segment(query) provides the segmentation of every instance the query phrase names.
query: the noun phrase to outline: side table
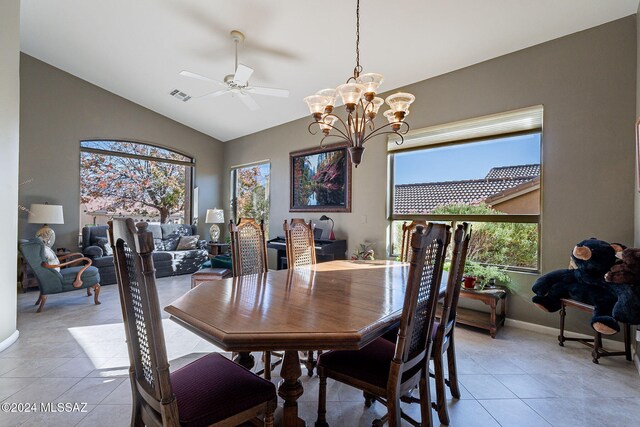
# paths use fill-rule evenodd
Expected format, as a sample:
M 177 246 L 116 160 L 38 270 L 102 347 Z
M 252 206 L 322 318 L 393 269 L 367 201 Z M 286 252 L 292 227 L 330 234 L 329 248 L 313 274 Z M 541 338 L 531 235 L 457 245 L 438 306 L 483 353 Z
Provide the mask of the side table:
M 456 322 L 462 324 L 484 329 L 489 331 L 492 338 L 496 337 L 498 327 L 503 325 L 505 320 L 507 293 L 505 289 L 494 289 L 478 290 L 461 288 L 460 298 L 478 300 L 489 306 L 491 312 L 487 313 L 458 307 Z M 500 314 L 496 314 L 498 302 L 502 301 Z
M 213 256 L 224 254 L 229 251 L 230 245 L 225 243 L 212 242 L 208 242 L 208 249 L 210 256 L 211 257 L 215 257 Z

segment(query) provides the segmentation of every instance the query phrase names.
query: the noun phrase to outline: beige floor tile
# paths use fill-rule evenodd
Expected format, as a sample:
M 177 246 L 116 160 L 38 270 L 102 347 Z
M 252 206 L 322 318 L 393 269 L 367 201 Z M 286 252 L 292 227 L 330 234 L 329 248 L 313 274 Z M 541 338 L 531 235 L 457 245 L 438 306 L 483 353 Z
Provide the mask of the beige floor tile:
M 538 427 L 551 426 L 544 419 L 522 401 L 518 399 L 493 399 L 491 400 L 480 400 L 479 402 L 502 427 Z
M 459 375 L 459 381 L 472 396 L 476 399 L 489 399 L 512 398 L 517 398 L 511 391 L 495 378 L 490 375 Z
M 70 403 L 78 403 L 99 404 L 125 380 L 121 378 L 84 378 L 77 383 L 63 394 L 56 399 L 57 402 Z
M 21 427 L 51 427 L 74 426 L 87 416 L 89 412 L 95 408 L 95 405 L 85 405 L 87 406 L 72 407 L 70 411 L 64 409 L 59 412 L 39 412 L 31 416 Z
M 40 378 L 13 394 L 5 400 L 6 402 L 37 403 L 45 403 L 52 402 L 81 380 L 77 378 Z
M 77 424 L 78 427 L 124 427 L 130 425 L 131 415 L 131 405 L 98 405 Z

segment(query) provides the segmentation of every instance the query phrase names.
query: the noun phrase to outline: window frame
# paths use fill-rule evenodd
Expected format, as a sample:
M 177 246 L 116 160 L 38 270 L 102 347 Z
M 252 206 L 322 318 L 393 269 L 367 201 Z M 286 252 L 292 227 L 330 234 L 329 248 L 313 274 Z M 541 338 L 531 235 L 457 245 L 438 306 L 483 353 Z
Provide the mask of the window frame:
M 91 153 L 103 155 L 138 159 L 142 160 L 181 165 L 186 167 L 185 180 L 185 192 L 184 213 L 185 221 L 188 220 L 189 224 L 193 224 L 198 215 L 194 215 L 194 197 L 196 165 L 196 161 L 194 157 L 188 154 L 170 147 L 144 141 L 133 139 L 111 138 L 86 138 L 79 141 L 79 149 L 80 165 L 82 160 L 82 153 Z M 87 147 L 83 147 L 83 143 L 100 141 L 118 142 L 144 145 L 170 151 L 185 157 L 188 161 L 168 159 L 161 157 L 145 156 L 116 151 L 106 150 Z
M 269 169 L 269 178 L 266 190 L 266 198 L 268 205 L 267 215 L 270 217 L 271 203 L 271 194 L 270 190 L 271 176 L 271 161 L 268 159 L 258 161 L 232 166 L 230 169 L 230 198 L 229 203 L 231 221 L 238 222 L 236 182 L 237 178 L 237 170 L 257 166 L 268 165 Z M 269 218 L 265 219 L 266 224 Z M 268 234 L 268 230 L 264 231 Z
M 388 195 L 387 200 L 387 256 L 392 257 L 398 256 L 395 252 L 393 245 L 393 221 L 402 221 L 423 220 L 434 222 L 449 222 L 455 227 L 457 222 L 516 223 L 522 223 L 537 224 L 537 231 L 538 237 L 536 267 L 524 267 L 504 265 L 497 266 L 513 272 L 541 273 L 541 249 L 543 198 L 543 128 L 541 124 L 536 128 L 513 132 L 485 135 L 479 137 L 414 146 L 406 149 L 396 148 L 392 151 L 388 151 L 387 166 Z M 394 177 L 395 173 L 395 154 L 416 151 L 421 151 L 448 146 L 461 145 L 531 134 L 538 134 L 540 138 L 540 214 L 510 214 L 488 215 L 438 214 L 393 214 L 393 208 L 395 193 Z M 414 134 L 419 135 L 421 130 L 415 130 Z

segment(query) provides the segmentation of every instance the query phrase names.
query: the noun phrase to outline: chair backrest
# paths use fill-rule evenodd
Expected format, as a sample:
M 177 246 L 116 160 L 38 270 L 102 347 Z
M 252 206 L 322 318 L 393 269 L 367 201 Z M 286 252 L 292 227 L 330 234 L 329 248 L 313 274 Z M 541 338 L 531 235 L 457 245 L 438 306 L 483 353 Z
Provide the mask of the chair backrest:
M 155 273 L 152 255 L 154 249 L 153 234 L 147 230 L 148 225 L 145 221 L 135 224 L 131 218 L 110 220 L 110 240 L 113 246 L 119 292 L 131 365 L 130 379 L 137 396 L 137 400 L 142 406 L 142 417 L 147 425 L 178 425 L 177 404 L 171 388 L 170 375 L 155 279 Z
M 429 223 L 426 228 L 418 226 L 411 237 L 412 255 L 399 330 L 395 353 L 389 378 L 401 381 L 402 373 L 416 368 L 416 372 L 421 371 L 415 366 L 422 364 L 421 368 L 428 369 L 428 362 L 432 344 L 431 335 L 442 274 L 446 250 L 451 234 L 449 225 Z
M 415 230 L 418 225 L 425 227 L 427 226 L 427 222 L 424 220 L 413 220 L 408 225 L 405 221 L 402 225 L 402 240 L 400 254 L 400 261 L 405 262 L 410 262 L 412 254 L 411 237 L 412 234 Z
M 293 218 L 289 224 L 285 219 L 283 226 L 285 234 L 286 248 L 288 268 L 291 269 L 297 266 L 316 264 L 316 259 L 314 239 L 314 226 L 310 220 L 307 224 L 303 219 Z
M 234 277 L 250 274 L 262 273 L 266 273 L 268 268 L 267 264 L 265 235 L 264 230 L 264 220 L 258 224 L 255 219 L 245 218 L 240 218 L 237 224 L 230 220 L 229 227 L 231 239 L 232 267 Z
M 62 274 L 55 269 L 42 267 L 42 264 L 46 259 L 44 252 L 45 248 L 44 242 L 38 237 L 19 241 L 19 250 L 38 280 L 42 294 L 54 293 L 62 290 Z
M 101 226 L 87 226 L 83 227 L 82 232 L 82 248 L 83 250 L 90 246 L 95 245 L 97 238 L 108 238 L 108 225 L 103 225 Z
M 457 308 L 466 261 L 468 248 L 471 235 L 471 225 L 465 222 L 461 224 L 458 224 L 453 235 L 453 246 L 447 286 L 442 306 L 442 313 L 441 320 L 439 328 L 443 330 L 439 333 L 447 333 L 452 327 L 455 320 Z

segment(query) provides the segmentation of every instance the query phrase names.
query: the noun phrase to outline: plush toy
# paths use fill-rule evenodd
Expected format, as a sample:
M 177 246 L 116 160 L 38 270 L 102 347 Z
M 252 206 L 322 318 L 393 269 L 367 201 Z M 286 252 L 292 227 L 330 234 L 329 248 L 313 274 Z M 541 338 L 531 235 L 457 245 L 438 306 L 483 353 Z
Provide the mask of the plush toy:
M 618 254 L 621 261 L 614 265 L 605 276 L 606 281 L 617 296 L 617 301 L 612 310 L 612 315 L 616 320 L 631 324 L 640 324 L 640 249 L 636 248 L 628 248 Z
M 532 299 L 533 303 L 543 310 L 550 312 L 558 311 L 561 307 L 560 299 L 568 298 L 595 306 L 590 325 L 597 331 L 603 334 L 610 335 L 620 331 L 619 325 L 612 315 L 613 308 L 618 298 L 612 287 L 605 282 L 604 276 L 616 262 L 616 253 L 623 250 L 623 246 L 618 244 L 611 244 L 594 238 L 590 238 L 579 243 L 574 247 L 571 257 L 572 264 L 576 268 L 555 270 L 540 277 L 534 284 L 532 289 L 535 294 Z

